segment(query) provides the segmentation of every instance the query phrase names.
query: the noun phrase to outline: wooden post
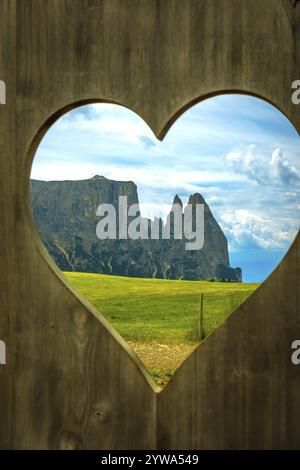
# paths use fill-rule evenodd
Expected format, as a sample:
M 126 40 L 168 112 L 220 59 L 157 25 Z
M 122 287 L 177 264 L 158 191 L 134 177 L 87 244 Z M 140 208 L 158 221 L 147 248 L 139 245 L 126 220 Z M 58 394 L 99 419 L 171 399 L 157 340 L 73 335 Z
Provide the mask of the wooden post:
M 203 311 L 204 295 L 202 292 L 200 295 L 200 307 L 199 324 L 199 339 L 201 340 L 203 339 L 205 335 L 204 336 L 203 321 Z

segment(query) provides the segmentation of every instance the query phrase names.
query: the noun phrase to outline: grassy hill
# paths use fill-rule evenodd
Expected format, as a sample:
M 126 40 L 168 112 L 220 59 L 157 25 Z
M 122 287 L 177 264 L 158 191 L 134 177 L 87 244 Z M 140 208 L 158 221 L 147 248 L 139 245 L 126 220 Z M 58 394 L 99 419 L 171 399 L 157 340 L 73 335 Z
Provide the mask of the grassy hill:
M 179 365 L 199 342 L 198 334 L 199 300 L 200 294 L 204 293 L 204 328 L 206 336 L 212 331 L 239 305 L 255 290 L 258 284 L 231 283 L 200 281 L 165 280 L 157 279 L 120 277 L 107 275 L 70 272 L 65 274 L 71 283 L 81 295 L 85 297 L 113 326 L 128 342 L 141 358 L 149 372 L 158 384 L 163 386 Z

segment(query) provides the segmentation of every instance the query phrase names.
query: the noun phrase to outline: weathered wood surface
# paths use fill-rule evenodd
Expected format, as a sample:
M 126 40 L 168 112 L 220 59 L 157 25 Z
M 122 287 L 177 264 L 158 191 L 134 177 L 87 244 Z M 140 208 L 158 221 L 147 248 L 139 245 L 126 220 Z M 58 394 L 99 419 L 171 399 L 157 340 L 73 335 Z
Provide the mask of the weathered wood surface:
M 300 370 L 290 364 L 290 345 L 293 340 L 300 337 L 299 288 L 299 236 L 279 267 L 263 286 L 194 352 L 181 367 L 165 390 L 158 394 L 146 375 L 142 366 L 119 337 L 66 283 L 41 244 L 32 219 L 29 192 L 29 172 L 35 149 L 43 134 L 63 111 L 91 100 L 113 101 L 128 107 L 142 116 L 160 139 L 174 121 L 191 103 L 220 92 L 241 91 L 262 97 L 280 108 L 300 131 L 300 108 L 291 103 L 291 82 L 300 78 L 299 44 L 299 2 L 294 8 L 289 0 L 34 0 L 0 0 L 0 78 L 7 83 L 7 104 L 0 106 L 0 214 L 0 337 L 6 341 L 8 349 L 7 366 L 0 366 L 0 447 L 21 449 L 90 448 L 102 449 L 167 448 L 300 448 Z

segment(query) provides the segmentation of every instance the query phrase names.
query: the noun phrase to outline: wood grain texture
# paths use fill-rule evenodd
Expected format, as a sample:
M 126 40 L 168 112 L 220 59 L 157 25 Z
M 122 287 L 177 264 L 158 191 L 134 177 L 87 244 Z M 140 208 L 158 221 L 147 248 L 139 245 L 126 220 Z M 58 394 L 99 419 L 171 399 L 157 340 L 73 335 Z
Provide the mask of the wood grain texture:
M 299 296 L 299 237 L 278 268 L 262 287 L 196 350 L 181 367 L 165 390 L 158 394 L 139 361 L 109 325 L 68 286 L 39 240 L 31 213 L 29 191 L 30 168 L 36 147 L 44 133 L 59 115 L 77 105 L 94 100 L 120 103 L 139 114 L 159 138 L 163 137 L 174 120 L 192 103 L 221 92 L 239 91 L 262 97 L 281 109 L 300 132 L 300 111 L 290 100 L 292 80 L 300 79 L 299 43 L 299 3 L 294 8 L 276 0 L 79 0 L 0 0 L 0 79 L 7 81 L 7 105 L 1 106 L 0 205 L 2 220 L 0 227 L 0 337 L 8 343 L 8 365 L 0 367 L 0 447 L 20 449 L 51 449 L 240 448 L 300 448 L 300 371 L 290 364 L 290 343 L 300 335 Z

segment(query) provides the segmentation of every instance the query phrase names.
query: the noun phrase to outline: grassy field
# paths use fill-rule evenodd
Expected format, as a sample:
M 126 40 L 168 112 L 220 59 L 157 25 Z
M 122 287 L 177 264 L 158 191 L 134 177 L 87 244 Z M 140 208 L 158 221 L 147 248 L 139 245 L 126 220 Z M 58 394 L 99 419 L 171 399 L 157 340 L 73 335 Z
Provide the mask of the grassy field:
M 220 282 L 168 280 L 133 278 L 73 272 L 65 274 L 71 283 L 81 295 L 85 297 L 113 326 L 139 355 L 153 379 L 160 385 L 164 385 L 177 367 L 199 342 L 198 334 L 199 300 L 200 294 L 204 293 L 204 330 L 206 336 L 212 331 L 239 305 L 255 290 L 258 284 L 229 283 Z

